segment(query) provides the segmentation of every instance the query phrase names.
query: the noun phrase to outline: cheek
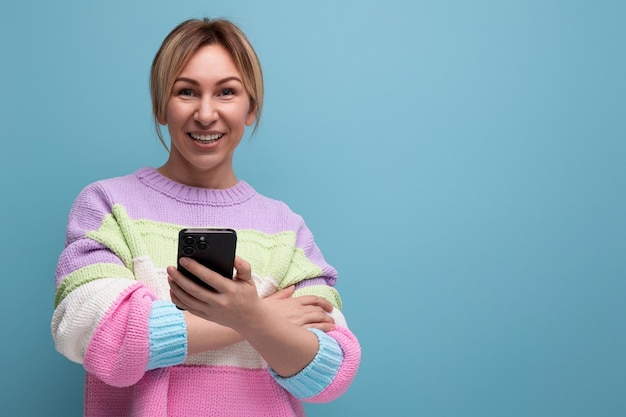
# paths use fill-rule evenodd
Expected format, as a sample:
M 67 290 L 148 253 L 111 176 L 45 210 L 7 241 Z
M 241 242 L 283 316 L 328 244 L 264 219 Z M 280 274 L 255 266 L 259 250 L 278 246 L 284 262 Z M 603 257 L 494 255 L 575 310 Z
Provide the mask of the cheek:
M 181 109 L 174 106 L 171 106 L 166 109 L 164 120 L 167 125 L 171 127 L 181 125 L 184 116 L 181 111 Z
M 241 108 L 231 109 L 227 112 L 223 112 L 222 115 L 223 119 L 227 121 L 231 128 L 240 128 L 244 129 L 249 123 L 250 118 L 248 112 L 247 114 L 247 109 Z
M 168 100 L 166 105 L 160 118 L 159 119 L 159 123 L 163 125 L 168 125 L 172 120 L 175 108 L 172 98 L 168 99 Z

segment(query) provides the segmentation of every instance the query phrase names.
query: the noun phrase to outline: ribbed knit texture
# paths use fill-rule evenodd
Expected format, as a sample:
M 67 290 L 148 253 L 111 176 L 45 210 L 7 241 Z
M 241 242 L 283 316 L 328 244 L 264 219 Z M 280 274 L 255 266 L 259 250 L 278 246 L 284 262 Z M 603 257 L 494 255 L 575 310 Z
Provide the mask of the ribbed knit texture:
M 279 376 L 272 368 L 270 371 L 279 384 L 293 394 L 296 398 L 301 399 L 309 398 L 319 395 L 333 380 L 342 362 L 343 356 L 341 348 L 337 342 L 325 333 L 317 329 L 308 329 L 317 336 L 319 343 L 319 348 L 318 353 L 311 363 L 295 375 L 287 378 Z
M 158 368 L 181 364 L 185 360 L 187 351 L 187 335 L 182 312 L 175 307 L 171 302 L 157 300 L 152 303 L 152 308 L 149 323 L 149 338 L 151 347 L 147 369 L 150 370 Z
M 190 187 L 171 181 L 151 168 L 144 168 L 131 175 L 100 181 L 86 187 L 78 196 L 70 213 L 65 247 L 57 265 L 55 304 L 51 327 L 57 349 L 71 360 L 83 364 L 87 372 L 85 390 L 85 414 L 91 417 L 108 416 L 158 417 L 193 416 L 304 416 L 301 401 L 324 402 L 334 400 L 347 389 L 356 374 L 360 360 L 360 348 L 357 340 L 348 329 L 341 310 L 341 300 L 335 288 L 337 272 L 326 262 L 304 222 L 283 203 L 260 195 L 243 180 L 227 191 Z M 282 288 L 296 285 L 295 296 L 313 294 L 327 299 L 335 308 L 331 314 L 337 325 L 337 330 L 325 334 L 317 331 L 320 348 L 312 363 L 292 378 L 281 378 L 271 372 L 262 357 L 246 342 L 186 357 L 187 337 L 184 316 L 170 301 L 166 267 L 176 264 L 177 232 L 184 227 L 229 227 L 237 230 L 238 238 L 237 254 L 250 262 L 260 298 L 265 297 Z

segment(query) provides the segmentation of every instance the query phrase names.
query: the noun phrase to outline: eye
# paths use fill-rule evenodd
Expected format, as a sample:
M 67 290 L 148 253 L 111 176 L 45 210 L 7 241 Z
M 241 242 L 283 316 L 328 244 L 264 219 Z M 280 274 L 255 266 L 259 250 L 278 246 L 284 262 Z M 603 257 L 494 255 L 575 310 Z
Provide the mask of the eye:
M 235 94 L 235 90 L 231 88 L 225 88 L 221 90 L 219 94 L 221 96 L 231 96 Z
M 188 88 L 183 88 L 178 91 L 178 95 L 182 96 L 186 96 L 190 97 L 195 96 L 195 94 L 193 90 Z

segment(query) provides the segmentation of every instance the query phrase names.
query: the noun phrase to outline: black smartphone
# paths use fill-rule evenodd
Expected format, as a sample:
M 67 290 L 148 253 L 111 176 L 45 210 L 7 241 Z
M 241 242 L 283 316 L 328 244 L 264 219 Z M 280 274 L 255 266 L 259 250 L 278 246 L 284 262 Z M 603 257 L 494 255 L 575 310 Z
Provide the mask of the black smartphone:
M 212 270 L 229 279 L 233 278 L 234 265 L 237 237 L 235 230 L 226 228 L 186 228 L 179 231 L 178 248 L 178 261 L 182 257 L 188 257 L 193 259 Z M 210 286 L 188 271 L 178 263 L 177 268 L 183 274 L 198 284 L 210 289 Z

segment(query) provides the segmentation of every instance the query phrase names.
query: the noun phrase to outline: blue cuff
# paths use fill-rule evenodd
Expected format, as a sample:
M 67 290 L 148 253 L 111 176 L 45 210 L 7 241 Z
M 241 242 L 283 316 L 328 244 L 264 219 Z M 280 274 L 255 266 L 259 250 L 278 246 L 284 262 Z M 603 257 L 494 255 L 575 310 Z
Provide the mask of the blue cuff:
M 149 370 L 181 364 L 185 361 L 187 353 L 187 336 L 186 323 L 182 311 L 178 310 L 170 301 L 156 300 L 152 304 L 152 308 L 149 319 L 149 332 L 150 354 L 147 370 Z
M 337 341 L 322 331 L 315 329 L 307 329 L 317 336 L 319 343 L 319 348 L 317 353 L 313 360 L 307 366 L 294 376 L 285 378 L 277 374 L 274 370 L 270 368 L 270 373 L 278 383 L 295 397 L 299 399 L 311 398 L 323 392 L 334 379 L 338 372 L 343 360 L 343 352 Z

